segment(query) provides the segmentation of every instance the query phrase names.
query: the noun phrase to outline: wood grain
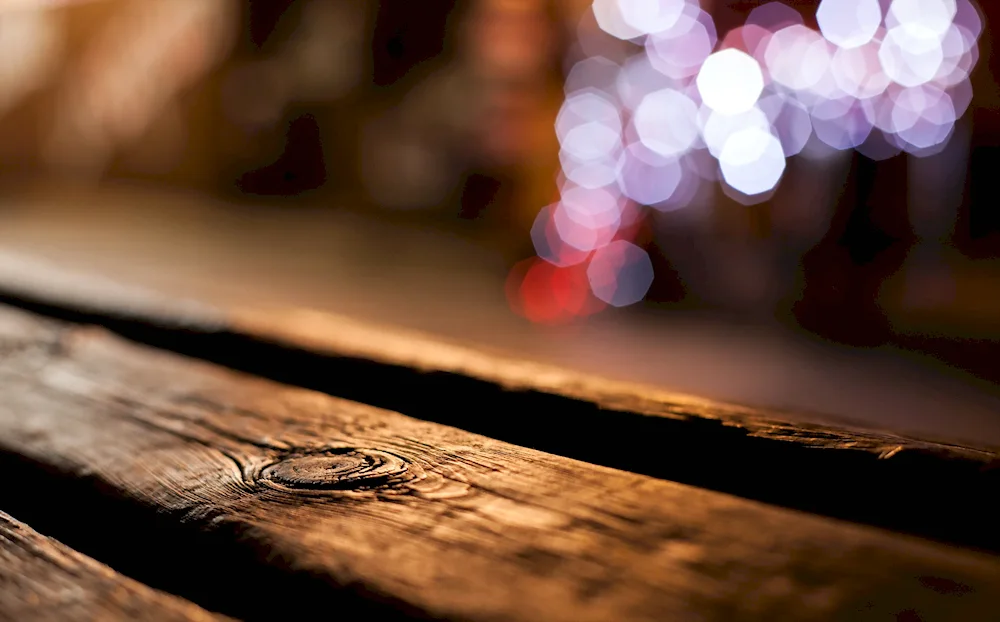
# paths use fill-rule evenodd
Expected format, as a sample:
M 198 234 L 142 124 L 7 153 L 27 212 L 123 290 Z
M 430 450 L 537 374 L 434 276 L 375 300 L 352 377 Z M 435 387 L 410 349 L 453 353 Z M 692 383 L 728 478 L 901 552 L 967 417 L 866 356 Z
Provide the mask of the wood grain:
M 37 532 L 0 511 L 0 621 L 37 622 L 49 620 L 147 620 L 164 621 L 219 622 L 229 618 L 208 612 L 184 600 L 149 588 Z
M 206 582 L 224 612 L 249 618 L 293 618 L 327 611 L 338 615 L 417 616 L 473 620 L 877 620 L 911 611 L 923 620 L 984 620 L 1000 611 L 1000 558 L 777 508 L 714 492 L 579 462 L 302 389 L 292 388 L 127 342 L 98 329 L 66 325 L 13 310 L 0 310 L 0 447 L 6 479 L 30 484 L 8 494 L 27 507 L 48 498 L 53 505 L 83 510 L 51 522 L 77 525 L 87 550 L 102 551 L 160 578 L 171 576 L 184 596 Z M 789 471 L 786 485 L 806 485 Z
M 172 299 L 90 274 L 81 274 L 18 255 L 0 254 L 0 300 L 71 321 L 101 324 L 132 339 L 259 375 L 573 458 L 790 507 L 1000 552 L 1000 515 L 993 500 L 1000 494 L 1000 474 L 996 450 L 914 438 L 886 431 L 869 430 L 847 421 L 803 413 L 786 413 L 722 404 L 633 384 L 612 381 L 447 342 L 427 336 L 306 310 L 217 309 L 194 301 Z M 790 468 L 810 485 L 793 487 L 786 482 Z

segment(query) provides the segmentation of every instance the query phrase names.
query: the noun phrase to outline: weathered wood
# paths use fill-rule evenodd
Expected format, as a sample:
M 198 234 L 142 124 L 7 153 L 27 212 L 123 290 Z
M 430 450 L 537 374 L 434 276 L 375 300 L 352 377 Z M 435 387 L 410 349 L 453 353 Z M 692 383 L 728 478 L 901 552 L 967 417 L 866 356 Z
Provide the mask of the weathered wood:
M 69 544 L 141 570 L 187 597 L 206 582 L 217 600 L 212 608 L 243 617 L 290 619 L 319 611 L 370 614 L 377 603 L 379 620 L 392 613 L 472 620 L 866 620 L 911 611 L 925 619 L 986 619 L 1000 606 L 1000 558 L 786 510 L 726 495 L 578 462 L 310 391 L 280 385 L 120 340 L 99 329 L 65 325 L 8 309 L 0 312 L 0 453 L 6 478 L 28 484 L 8 494 L 24 507 L 53 504 L 35 511 L 53 524 L 76 524 Z M 53 520 L 64 503 L 81 511 Z
M 992 450 L 922 440 L 888 432 L 866 430 L 847 421 L 727 405 L 510 358 L 416 334 L 307 310 L 217 309 L 190 301 L 170 299 L 92 275 L 83 275 L 14 255 L 0 255 L 0 300 L 65 319 L 100 324 L 136 340 L 274 379 L 566 456 L 795 508 L 1000 552 L 1000 515 L 994 501 L 1000 493 L 997 454 Z M 790 472 L 811 482 L 807 487 L 787 484 Z
M 223 616 L 210 613 L 191 603 L 148 587 L 116 572 L 110 568 L 38 533 L 26 525 L 0 511 L 0 620 L 23 622 L 38 622 L 48 620 L 142 620 L 208 622 L 228 619 Z

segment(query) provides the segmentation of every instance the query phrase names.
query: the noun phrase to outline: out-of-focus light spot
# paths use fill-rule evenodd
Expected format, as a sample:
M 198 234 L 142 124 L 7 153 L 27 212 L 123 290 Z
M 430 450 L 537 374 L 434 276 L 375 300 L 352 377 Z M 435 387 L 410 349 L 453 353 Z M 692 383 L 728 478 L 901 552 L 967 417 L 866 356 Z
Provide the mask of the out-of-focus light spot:
M 576 158 L 564 151 L 560 151 L 559 156 L 563 174 L 576 185 L 587 188 L 598 188 L 614 183 L 621 168 L 622 162 L 622 155 L 617 151 L 599 159 L 581 160 Z
M 653 270 L 651 261 L 647 253 L 639 247 L 625 240 L 618 240 L 594 253 L 587 269 L 587 275 L 592 291 L 597 298 L 613 306 L 620 307 L 631 305 L 642 300 L 653 282 Z
M 880 94 L 885 91 L 891 81 L 888 76 L 882 69 L 878 56 L 878 46 L 874 43 L 852 48 L 840 48 L 836 50 L 830 64 L 830 70 L 836 85 L 844 94 L 860 99 L 866 99 Z
M 618 197 L 606 188 L 591 189 L 571 186 L 563 189 L 561 200 L 556 206 L 552 215 L 556 230 L 560 238 L 573 248 L 584 251 L 592 251 L 609 243 L 618 231 L 621 221 L 621 208 Z
M 584 59 L 574 64 L 567 75 L 564 85 L 564 90 L 568 96 L 580 91 L 595 89 L 604 93 L 610 94 L 614 93 L 618 73 L 620 69 L 618 64 L 606 58 L 598 56 Z
M 628 25 L 645 34 L 651 34 L 664 31 L 673 27 L 679 19 L 686 4 L 686 0 L 619 0 L 619 8 L 624 20 Z
M 556 119 L 556 133 L 561 145 L 576 156 L 582 158 L 596 158 L 607 154 L 614 145 L 614 134 L 620 138 L 621 122 L 618 107 L 597 90 L 585 90 L 577 93 L 566 98 Z M 598 144 L 589 146 L 587 141 L 593 138 L 598 139 Z
M 687 153 L 682 161 L 684 169 L 687 173 L 686 178 L 690 178 L 695 177 L 701 180 L 712 182 L 716 182 L 720 179 L 720 175 L 718 159 L 705 149 L 701 149 Z
M 630 54 L 633 45 L 631 41 L 623 40 L 609 35 L 601 28 L 596 19 L 595 13 L 591 10 L 583 12 L 575 30 L 575 41 L 567 51 L 566 62 L 573 63 L 581 59 L 589 57 L 604 57 L 621 62 Z
M 973 96 L 973 90 L 970 81 L 967 79 L 959 83 L 949 87 L 948 92 L 951 98 L 957 117 L 964 115 L 971 103 Z
M 620 128 L 607 125 L 598 121 L 589 121 L 571 128 L 563 137 L 562 148 L 573 157 L 583 161 L 604 158 L 613 153 L 619 146 L 621 137 Z
M 726 142 L 733 134 L 748 128 L 757 128 L 767 131 L 770 127 L 770 122 L 765 113 L 756 106 L 744 112 L 732 116 L 709 110 L 702 128 L 702 137 L 710 153 L 718 159 Z
M 882 11 L 878 0 L 821 0 L 816 16 L 819 27 L 824 37 L 841 48 L 854 48 L 864 45 L 872 40 L 882 21 Z
M 644 206 L 633 201 L 623 196 L 621 202 L 621 215 L 619 229 L 616 239 L 634 239 L 637 229 L 645 222 L 646 211 Z
M 782 2 L 771 1 L 756 7 L 749 14 L 745 23 L 774 32 L 793 25 L 803 25 L 803 20 L 799 12 Z
M 626 150 L 624 162 L 618 179 L 621 190 L 626 196 L 640 204 L 654 205 L 668 201 L 675 193 L 685 172 L 677 158 L 663 157 L 648 151 L 640 142 L 632 145 Z
M 636 133 L 644 146 L 661 155 L 668 156 L 678 156 L 690 149 L 698 137 L 697 115 L 698 111 L 696 104 L 686 95 L 671 89 L 664 89 L 650 94 L 643 98 L 634 115 L 633 122 Z
M 706 186 L 704 178 L 699 175 L 700 171 L 688 166 L 689 154 L 684 161 L 685 173 L 673 195 L 668 200 L 651 206 L 659 212 L 670 212 L 687 208 L 695 202 Z M 711 166 L 716 172 L 715 178 L 717 179 L 718 166 L 717 161 L 709 156 L 710 164 L 706 162 L 706 167 Z
M 629 40 L 637 38 L 643 35 L 643 31 L 629 24 L 622 11 L 622 3 L 617 0 L 594 0 L 592 7 L 594 16 L 600 28 L 609 34 L 620 39 Z
M 775 94 L 763 98 L 758 104 L 760 108 L 766 115 L 774 132 L 781 143 L 782 149 L 787 158 L 799 154 L 804 148 L 812 134 L 812 123 L 810 114 L 804 105 L 794 99 Z
M 897 138 L 904 143 L 904 150 L 913 153 L 926 154 L 928 150 L 946 143 L 950 138 L 954 130 L 955 123 L 953 113 L 948 106 L 940 105 L 927 110 L 910 129 L 897 134 Z
M 724 179 L 731 187 L 748 196 L 757 195 L 768 192 L 777 185 L 785 169 L 785 159 L 781 144 L 775 136 L 761 128 L 752 127 L 731 135 L 724 146 L 719 158 L 721 171 Z
M 725 114 L 734 115 L 750 110 L 758 100 L 764 88 L 763 76 L 759 65 L 755 59 L 745 53 L 735 49 L 728 49 L 713 54 L 706 59 L 697 77 L 697 87 L 704 103 L 715 111 Z
M 676 81 L 666 76 L 654 68 L 646 55 L 637 55 L 630 58 L 620 69 L 616 79 L 616 88 L 618 96 L 626 107 L 633 110 L 637 107 L 645 96 L 655 91 L 676 86 Z
M 591 294 L 586 270 L 583 264 L 565 267 L 555 266 L 535 257 L 516 264 L 509 273 L 505 287 L 509 305 L 514 312 L 533 322 L 543 324 L 564 324 L 597 312 L 607 305 Z
M 943 90 L 932 85 L 924 85 L 915 87 L 900 89 L 890 94 L 891 106 L 892 106 L 890 116 L 892 133 L 896 133 L 909 129 L 924 111 L 933 106 L 946 95 Z
M 895 98 L 892 116 L 896 137 L 904 142 L 904 150 L 908 145 L 918 150 L 928 149 L 944 142 L 949 138 L 957 117 L 951 98 L 946 92 L 930 85 L 902 90 Z
M 876 161 L 886 160 L 899 154 L 901 149 L 894 140 L 889 140 L 884 132 L 875 128 L 868 136 L 864 142 L 856 147 L 857 151 L 869 159 Z
M 752 32 L 747 32 L 747 26 L 739 26 L 727 32 L 719 42 L 717 47 L 719 51 L 730 49 L 734 49 L 748 54 L 753 56 L 751 49 L 747 44 L 747 39 L 758 42 L 757 35 L 766 36 L 770 33 L 755 28 Z
M 772 79 L 779 84 L 794 91 L 803 91 L 817 85 L 828 70 L 832 55 L 827 41 L 815 31 L 801 25 L 792 25 L 775 32 L 770 39 L 764 53 L 766 67 Z
M 973 41 L 977 41 L 981 34 L 983 26 L 982 18 L 977 8 L 968 0 L 958 0 L 954 19 L 954 23 L 962 26 L 973 35 Z
M 914 157 L 919 158 L 927 158 L 942 153 L 950 142 L 955 130 L 955 123 L 942 128 L 946 130 L 942 138 L 937 142 L 927 147 L 919 147 L 908 142 L 898 136 L 894 137 L 895 142 L 900 146 L 901 150 Z
M 940 85 L 945 86 L 956 84 L 968 78 L 972 69 L 978 61 L 979 51 L 974 36 L 964 26 L 953 24 L 944 35 L 942 42 L 943 61 L 935 77 L 935 82 Z
M 854 148 L 863 143 L 871 132 L 873 125 L 860 104 L 852 98 L 845 98 L 837 100 L 827 100 L 813 107 L 811 112 L 813 119 L 813 128 L 816 135 L 822 142 L 838 150 L 845 150 Z
M 957 5 L 956 0 L 893 0 L 886 16 L 886 23 L 890 28 L 906 25 L 917 25 L 941 36 L 951 23 L 957 12 Z
M 892 121 L 892 113 L 894 105 L 890 91 L 886 92 L 878 96 L 861 101 L 860 104 L 863 112 L 874 127 L 888 134 L 893 134 L 895 130 Z M 893 89 L 898 89 L 898 86 L 894 86 Z
M 531 229 L 531 237 L 536 254 L 546 261 L 558 266 L 574 265 L 583 262 L 589 255 L 589 251 L 584 251 L 571 247 L 563 241 L 555 227 L 553 212 L 554 206 L 545 206 L 538 214 Z
M 787 157 L 825 158 L 851 148 L 872 159 L 886 159 L 904 151 L 919 158 L 941 152 L 973 97 L 969 77 L 979 58 L 977 42 L 983 27 L 982 15 L 970 0 L 821 0 L 815 19 L 821 32 L 805 26 L 799 11 L 777 1 L 753 9 L 743 24 L 730 29 L 720 44 L 713 19 L 692 0 L 594 0 L 593 11 L 582 18 L 573 54 L 590 56 L 570 67 L 565 86 L 567 98 L 556 122 L 561 167 L 561 201 L 541 211 L 532 229 L 532 240 L 543 262 L 526 265 L 513 280 L 520 309 L 535 321 L 556 322 L 594 312 L 585 301 L 629 305 L 643 298 L 653 275 L 648 255 L 631 243 L 644 220 L 645 206 L 668 212 L 708 198 L 714 181 L 723 181 L 723 192 L 747 206 L 769 199 L 783 175 Z M 593 291 L 581 299 L 580 289 Z
M 556 121 L 556 127 L 557 135 L 561 138 L 571 129 L 582 122 L 597 121 L 609 125 L 615 125 L 620 124 L 620 117 L 617 106 L 604 95 L 598 91 L 591 89 L 567 97 L 561 108 Z
M 879 59 L 886 74 L 894 81 L 903 86 L 911 87 L 929 82 L 935 77 L 944 59 L 941 41 L 935 32 L 920 24 L 906 23 L 889 29 L 879 49 Z
M 668 77 L 679 80 L 696 75 L 705 59 L 712 53 L 717 41 L 717 33 L 711 17 L 693 4 L 688 4 L 675 25 L 668 30 L 650 35 L 646 40 L 645 51 L 653 67 Z
M 734 46 L 744 50 L 760 62 L 763 58 L 763 54 L 772 32 L 764 27 L 752 24 L 748 24 L 735 30 L 738 31 L 742 44 L 741 46 Z

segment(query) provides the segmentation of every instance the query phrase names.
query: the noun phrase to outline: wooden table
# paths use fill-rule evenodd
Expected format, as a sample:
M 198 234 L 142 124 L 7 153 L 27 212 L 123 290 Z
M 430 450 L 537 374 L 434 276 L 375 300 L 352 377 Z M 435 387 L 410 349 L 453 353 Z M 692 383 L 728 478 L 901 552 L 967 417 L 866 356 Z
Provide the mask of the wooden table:
M 519 620 L 1000 620 L 1000 551 L 997 454 L 990 447 L 926 440 L 819 416 L 728 405 L 487 352 L 481 349 L 327 313 L 208 305 L 160 295 L 89 274 L 7 256 L 0 264 L 0 461 L 7 475 L 0 522 L 0 619 L 296 619 L 308 617 L 372 616 L 379 619 Z

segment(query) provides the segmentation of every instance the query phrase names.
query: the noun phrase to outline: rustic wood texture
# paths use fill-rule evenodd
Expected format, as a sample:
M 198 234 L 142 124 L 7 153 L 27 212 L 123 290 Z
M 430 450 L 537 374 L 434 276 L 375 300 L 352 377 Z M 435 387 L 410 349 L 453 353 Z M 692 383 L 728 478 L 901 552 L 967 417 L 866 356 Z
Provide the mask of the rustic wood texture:
M 50 620 L 133 620 L 208 622 L 227 620 L 224 616 L 210 613 L 184 600 L 149 588 L 37 532 L 0 511 L 0 621 L 35 622 Z
M 132 339 L 209 360 L 225 366 L 562 455 L 772 503 L 1000 552 L 1000 514 L 993 500 L 1000 494 L 1000 474 L 996 451 L 864 429 L 849 422 L 815 415 L 784 413 L 722 404 L 506 357 L 412 333 L 309 310 L 217 309 L 191 301 L 171 299 L 92 275 L 80 274 L 16 255 L 0 254 L 0 300 L 73 321 L 101 324 Z M 809 480 L 810 486 L 789 486 L 789 471 Z
M 306 390 L 284 386 L 120 340 L 97 328 L 81 328 L 6 309 L 0 314 L 0 454 L 7 480 L 28 484 L 8 490 L 7 500 L 36 509 L 47 497 L 53 508 L 36 510 L 53 524 L 74 525 L 73 548 L 117 558 L 116 567 L 134 567 L 189 598 L 201 585 L 214 595 L 213 609 L 241 617 L 290 619 L 318 612 L 421 616 L 476 620 L 876 620 L 913 613 L 923 620 L 988 620 L 1000 607 L 1000 558 L 773 507 L 719 493 L 578 462 Z M 52 517 L 61 506 L 81 509 L 70 516 Z

